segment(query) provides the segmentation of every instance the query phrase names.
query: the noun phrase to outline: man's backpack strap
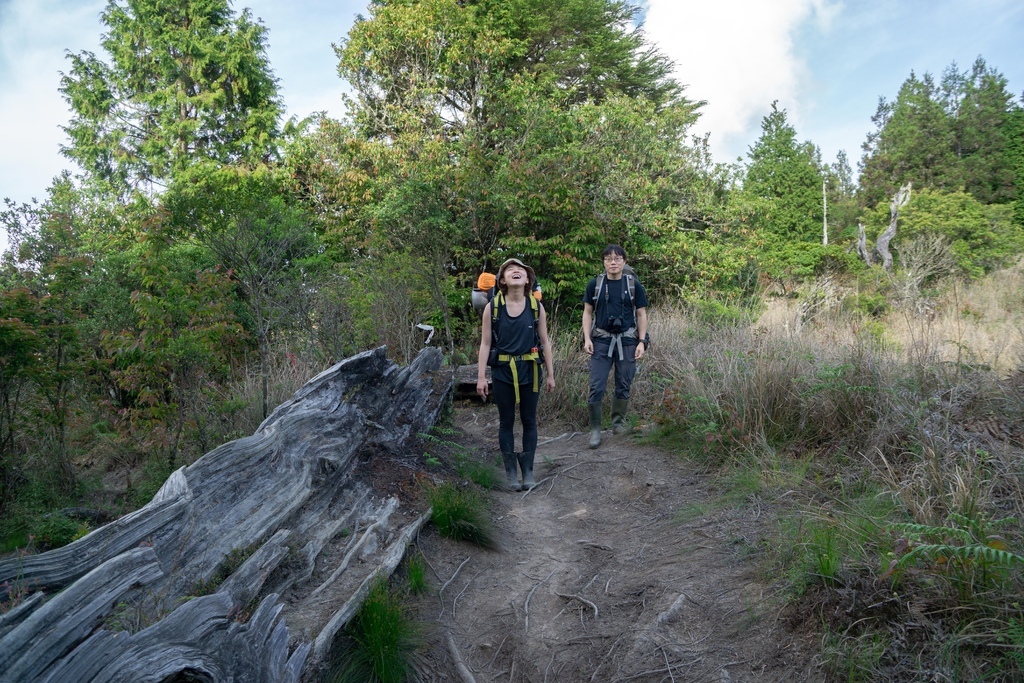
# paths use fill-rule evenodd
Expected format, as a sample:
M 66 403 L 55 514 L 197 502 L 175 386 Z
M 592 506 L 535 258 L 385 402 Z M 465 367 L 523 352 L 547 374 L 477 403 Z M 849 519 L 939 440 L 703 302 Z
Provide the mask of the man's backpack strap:
M 600 293 L 606 276 L 603 270 L 595 279 L 594 302 L 592 320 L 591 334 L 593 335 L 595 330 L 597 330 L 598 312 L 598 306 L 600 302 Z

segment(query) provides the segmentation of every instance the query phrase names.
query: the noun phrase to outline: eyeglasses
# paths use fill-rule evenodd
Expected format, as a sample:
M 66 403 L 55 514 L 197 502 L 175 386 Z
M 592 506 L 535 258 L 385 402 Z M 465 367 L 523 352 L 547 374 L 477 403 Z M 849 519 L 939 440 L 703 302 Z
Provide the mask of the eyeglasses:
M 625 258 L 620 255 L 610 255 L 606 256 L 602 259 L 606 262 L 623 262 Z

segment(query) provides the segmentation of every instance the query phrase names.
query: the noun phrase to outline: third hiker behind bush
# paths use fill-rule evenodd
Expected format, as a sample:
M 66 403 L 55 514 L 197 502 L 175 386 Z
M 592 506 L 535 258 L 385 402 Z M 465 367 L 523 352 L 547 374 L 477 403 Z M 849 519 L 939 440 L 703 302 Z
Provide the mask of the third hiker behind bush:
M 589 368 L 590 372 L 588 406 L 590 430 L 590 448 L 597 448 L 601 442 L 602 401 L 608 378 L 613 366 L 615 370 L 614 395 L 611 402 L 612 428 L 616 435 L 624 430 L 631 385 L 636 372 L 636 363 L 645 353 L 649 345 L 646 310 L 648 303 L 644 288 L 637 280 L 634 272 L 625 264 L 625 252 L 620 245 L 608 245 L 602 253 L 604 272 L 589 281 L 583 297 L 584 308 L 583 321 L 584 349 L 590 356 Z

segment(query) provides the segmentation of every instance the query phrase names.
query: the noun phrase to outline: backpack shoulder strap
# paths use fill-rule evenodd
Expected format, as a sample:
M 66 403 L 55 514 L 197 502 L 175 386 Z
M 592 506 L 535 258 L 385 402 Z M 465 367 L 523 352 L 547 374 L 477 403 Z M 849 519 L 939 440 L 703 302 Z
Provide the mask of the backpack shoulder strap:
M 497 341 L 497 334 L 500 321 L 500 308 L 505 305 L 505 297 L 499 289 L 494 295 L 491 301 L 492 315 L 492 344 Z M 529 308 L 535 322 L 539 319 L 539 303 L 535 297 L 531 294 L 526 297 L 529 301 Z M 535 343 L 539 343 L 539 329 L 535 323 L 534 327 Z
M 539 308 L 540 304 L 531 292 L 526 296 L 529 300 L 534 324 L 533 326 L 534 330 L 534 344 L 536 347 L 540 347 L 540 338 L 539 333 L 540 329 L 539 322 Z
M 492 336 L 492 342 L 497 339 L 497 329 L 500 319 L 500 308 L 505 304 L 504 296 L 500 290 L 494 294 L 491 300 Z

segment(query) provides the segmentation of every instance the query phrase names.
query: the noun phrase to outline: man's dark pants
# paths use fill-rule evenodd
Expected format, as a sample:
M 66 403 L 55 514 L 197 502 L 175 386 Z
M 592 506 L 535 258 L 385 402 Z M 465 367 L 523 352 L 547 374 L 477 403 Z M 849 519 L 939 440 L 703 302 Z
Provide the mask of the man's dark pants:
M 636 364 L 635 355 L 636 339 L 622 339 L 623 360 L 618 359 L 618 348 L 614 349 L 610 357 L 608 353 L 611 339 L 601 338 L 593 339 L 594 352 L 589 361 L 590 383 L 588 403 L 596 403 L 602 401 L 608 379 L 613 367 L 615 371 L 614 398 L 625 400 L 629 399 L 631 385 L 636 373 Z

